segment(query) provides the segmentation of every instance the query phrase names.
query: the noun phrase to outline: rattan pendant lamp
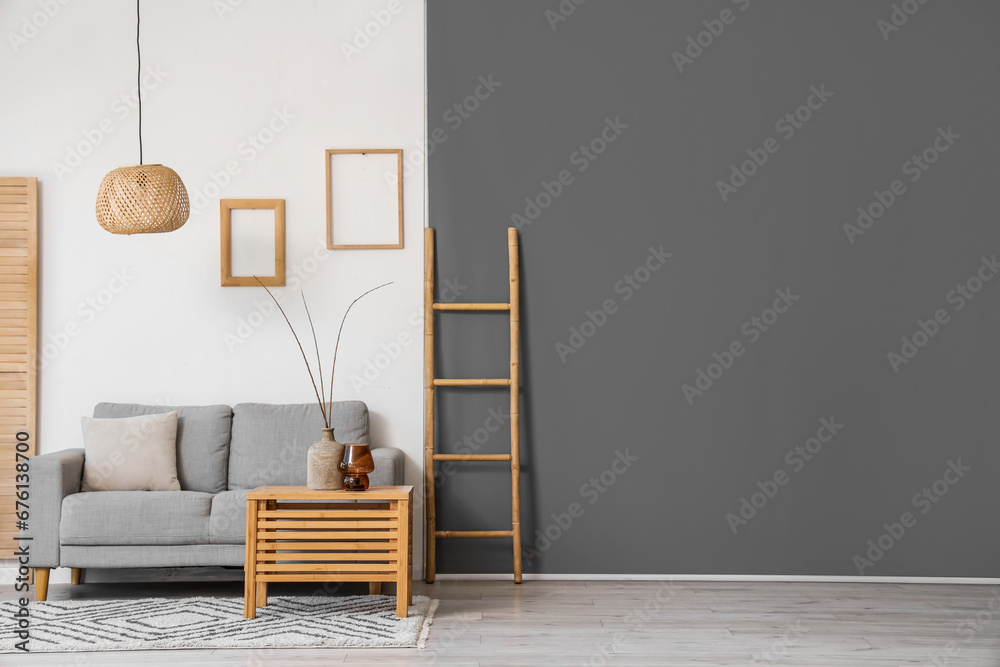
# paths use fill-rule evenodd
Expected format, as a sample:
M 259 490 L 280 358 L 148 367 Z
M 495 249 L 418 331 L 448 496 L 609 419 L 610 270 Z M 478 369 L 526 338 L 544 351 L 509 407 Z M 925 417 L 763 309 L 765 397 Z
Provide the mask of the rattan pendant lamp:
M 171 168 L 158 164 L 142 164 L 142 120 L 141 53 L 139 46 L 139 0 L 136 0 L 137 10 L 136 42 L 138 58 L 138 107 L 139 165 L 120 167 L 108 173 L 101 182 L 96 203 L 96 215 L 98 223 L 106 230 L 115 234 L 163 233 L 173 231 L 184 225 L 190 214 L 189 200 L 185 186 L 179 176 Z

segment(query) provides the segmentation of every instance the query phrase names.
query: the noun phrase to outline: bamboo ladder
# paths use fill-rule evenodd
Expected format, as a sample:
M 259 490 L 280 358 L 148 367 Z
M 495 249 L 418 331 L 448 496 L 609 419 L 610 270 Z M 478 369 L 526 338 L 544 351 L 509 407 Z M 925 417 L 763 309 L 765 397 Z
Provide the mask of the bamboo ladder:
M 425 231 L 424 302 L 425 414 L 425 511 L 426 515 L 425 566 L 425 581 L 432 584 L 436 578 L 436 538 L 513 538 L 514 583 L 522 583 L 520 518 L 519 447 L 519 361 L 520 345 L 519 266 L 518 237 L 516 228 L 508 228 L 509 284 L 509 303 L 434 303 L 435 267 L 435 230 L 428 227 Z M 457 531 L 437 530 L 435 502 L 434 461 L 510 461 L 512 500 L 512 530 L 474 531 Z M 510 311 L 510 377 L 497 379 L 436 379 L 434 372 L 434 310 L 445 311 Z M 510 454 L 438 454 L 434 453 L 435 439 L 435 388 L 442 386 L 463 386 L 467 387 L 506 386 L 510 387 L 510 415 L 511 445 Z

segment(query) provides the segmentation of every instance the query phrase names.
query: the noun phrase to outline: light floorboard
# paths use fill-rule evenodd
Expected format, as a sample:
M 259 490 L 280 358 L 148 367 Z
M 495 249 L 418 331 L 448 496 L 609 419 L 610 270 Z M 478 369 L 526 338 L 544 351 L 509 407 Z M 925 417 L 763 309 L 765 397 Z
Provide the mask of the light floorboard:
M 959 585 L 705 582 L 669 582 L 533 581 L 517 586 L 510 582 L 449 580 L 430 585 L 415 581 L 414 592 L 441 600 L 426 649 L 195 650 L 66 654 L 1 655 L 0 664 L 73 667 L 172 665 L 182 662 L 184 667 L 372 665 L 508 666 L 513 665 L 657 665 L 684 666 L 787 665 L 791 667 L 877 667 L 947 665 L 951 667 L 1000 667 L 1000 587 Z M 243 585 L 239 581 L 87 583 L 80 586 L 52 585 L 49 600 L 205 595 L 241 596 Z M 314 585 L 272 585 L 271 595 L 304 595 L 321 593 Z M 363 594 L 365 585 L 338 587 L 337 594 Z M 0 599 L 16 597 L 8 585 L 0 591 Z

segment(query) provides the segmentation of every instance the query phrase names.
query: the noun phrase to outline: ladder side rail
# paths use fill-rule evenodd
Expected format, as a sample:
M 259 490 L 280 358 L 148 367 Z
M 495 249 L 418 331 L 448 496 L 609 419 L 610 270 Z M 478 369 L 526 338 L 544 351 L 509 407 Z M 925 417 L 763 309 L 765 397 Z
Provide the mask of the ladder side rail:
M 426 525 L 425 542 L 425 581 L 432 584 L 435 580 L 436 568 L 436 519 L 434 477 L 435 411 L 434 364 L 434 283 L 435 279 L 434 260 L 435 233 L 433 228 L 426 227 L 424 237 L 424 362 L 425 407 L 424 426 L 425 430 L 424 453 L 425 464 L 424 477 L 424 498 Z
M 520 348 L 520 308 L 519 249 L 517 229 L 512 227 L 508 231 L 510 310 L 510 424 L 512 505 L 513 558 L 515 583 L 521 583 L 522 579 L 520 508 L 520 460 L 519 456 L 520 414 L 519 408 Z

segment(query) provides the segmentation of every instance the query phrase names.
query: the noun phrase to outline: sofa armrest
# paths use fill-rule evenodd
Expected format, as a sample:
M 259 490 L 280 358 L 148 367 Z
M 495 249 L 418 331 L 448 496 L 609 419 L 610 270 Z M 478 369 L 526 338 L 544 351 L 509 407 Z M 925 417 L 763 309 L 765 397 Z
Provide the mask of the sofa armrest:
M 69 449 L 32 457 L 29 461 L 30 489 L 30 511 L 29 528 L 21 534 L 32 537 L 29 560 L 31 567 L 43 568 L 58 567 L 60 556 L 60 526 L 62 501 L 65 497 L 80 491 L 85 449 Z
M 370 486 L 398 486 L 404 483 L 405 456 L 400 449 L 393 447 L 380 447 L 371 449 L 375 467 L 374 472 L 369 475 Z

